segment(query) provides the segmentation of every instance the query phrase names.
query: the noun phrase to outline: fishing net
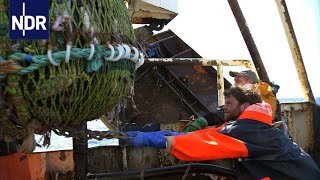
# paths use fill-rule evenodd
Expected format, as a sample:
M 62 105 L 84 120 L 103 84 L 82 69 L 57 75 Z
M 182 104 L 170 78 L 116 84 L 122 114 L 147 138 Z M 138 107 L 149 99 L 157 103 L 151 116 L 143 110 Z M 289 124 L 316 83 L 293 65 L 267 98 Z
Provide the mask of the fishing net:
M 45 134 L 54 129 L 62 130 L 66 128 L 76 126 L 84 122 L 98 118 L 107 112 L 111 111 L 113 107 L 127 96 L 133 84 L 135 71 L 143 62 L 143 56 L 134 45 L 135 40 L 132 27 L 125 3 L 121 0 L 106 0 L 102 1 L 90 0 L 51 0 L 49 13 L 50 19 L 50 38 L 46 40 L 23 40 L 13 41 L 8 38 L 8 0 L 0 0 L 0 104 L 0 139 L 27 139 L 34 133 Z

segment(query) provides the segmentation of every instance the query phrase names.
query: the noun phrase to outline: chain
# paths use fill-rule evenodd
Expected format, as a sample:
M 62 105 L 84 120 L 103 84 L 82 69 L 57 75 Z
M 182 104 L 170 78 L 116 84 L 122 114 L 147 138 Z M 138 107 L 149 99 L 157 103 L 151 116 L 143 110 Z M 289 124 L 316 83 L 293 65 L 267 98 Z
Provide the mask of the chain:
M 63 129 L 63 131 L 56 130 L 58 129 L 52 130 L 58 135 L 68 137 L 72 137 L 78 139 L 94 139 L 101 140 L 105 138 L 110 139 L 116 138 L 121 139 L 128 139 L 128 137 L 124 132 L 116 131 L 108 130 L 110 131 L 99 131 L 85 130 L 87 131 L 81 130 L 77 130 L 73 128 L 74 129 Z

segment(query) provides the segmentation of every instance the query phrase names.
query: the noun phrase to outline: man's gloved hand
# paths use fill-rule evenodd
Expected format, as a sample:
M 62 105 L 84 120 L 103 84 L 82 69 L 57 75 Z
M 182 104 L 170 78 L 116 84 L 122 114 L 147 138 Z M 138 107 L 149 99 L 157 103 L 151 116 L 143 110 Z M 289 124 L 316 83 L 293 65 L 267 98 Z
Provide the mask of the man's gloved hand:
M 191 132 L 202 129 L 206 128 L 208 125 L 208 123 L 206 119 L 202 117 L 199 117 L 199 118 L 191 120 L 186 126 L 185 130 L 183 131 L 186 132 Z
M 149 132 L 131 131 L 126 132 L 128 138 L 126 141 L 126 143 L 132 145 L 136 147 L 142 147 L 146 146 L 153 147 L 161 149 L 165 149 L 166 147 L 166 138 L 165 140 L 164 136 L 173 136 L 186 134 L 183 132 L 177 132 L 165 131 Z

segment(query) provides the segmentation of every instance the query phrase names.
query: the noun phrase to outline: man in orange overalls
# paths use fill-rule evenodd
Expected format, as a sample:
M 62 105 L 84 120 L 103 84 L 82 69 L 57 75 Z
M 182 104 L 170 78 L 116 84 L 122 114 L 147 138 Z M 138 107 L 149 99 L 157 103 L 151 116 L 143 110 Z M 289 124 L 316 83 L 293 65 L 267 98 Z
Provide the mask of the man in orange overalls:
M 244 90 L 238 87 L 233 87 L 225 91 L 224 119 L 227 123 L 217 128 L 209 128 L 188 133 L 163 131 L 146 133 L 134 131 L 126 132 L 129 137 L 127 143 L 137 147 L 148 146 L 165 149 L 165 148 L 178 159 L 188 161 L 195 161 L 212 160 L 228 158 L 238 158 L 235 171 L 238 179 L 305 179 L 312 180 L 320 179 L 320 171 L 313 159 L 296 144 L 272 124 L 272 112 L 271 107 L 268 103 L 263 103 L 259 94 L 251 90 Z

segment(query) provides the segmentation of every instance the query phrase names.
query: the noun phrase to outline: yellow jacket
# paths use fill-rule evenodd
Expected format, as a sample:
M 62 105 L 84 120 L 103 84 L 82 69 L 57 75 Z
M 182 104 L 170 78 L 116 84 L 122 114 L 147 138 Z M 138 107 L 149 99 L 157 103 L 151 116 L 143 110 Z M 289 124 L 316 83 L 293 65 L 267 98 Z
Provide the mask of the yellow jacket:
M 264 82 L 260 82 L 258 83 L 257 84 L 257 88 L 259 91 L 263 102 L 270 104 L 272 108 L 272 118 L 275 119 L 276 112 L 277 106 L 277 100 L 275 95 L 273 94 L 272 87 L 268 84 Z

